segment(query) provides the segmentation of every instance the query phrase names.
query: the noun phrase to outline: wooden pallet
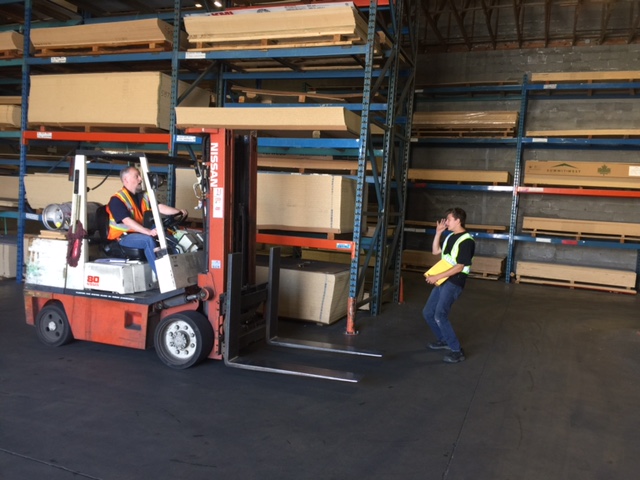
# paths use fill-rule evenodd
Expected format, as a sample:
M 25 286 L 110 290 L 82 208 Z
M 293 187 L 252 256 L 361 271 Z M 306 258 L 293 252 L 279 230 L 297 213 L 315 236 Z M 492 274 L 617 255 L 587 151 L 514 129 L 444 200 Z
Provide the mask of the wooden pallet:
M 13 59 L 22 58 L 23 54 L 21 50 L 15 49 L 11 49 L 7 50 L 0 50 L 0 59 Z
M 629 242 L 640 241 L 640 224 L 583 220 L 559 219 L 550 218 L 530 217 L 525 216 L 523 219 L 523 224 L 522 228 L 523 232 L 529 233 L 533 236 L 544 235 L 570 237 L 579 240 L 586 238 L 609 240 L 617 240 L 621 243 Z
M 120 44 L 108 43 L 101 44 L 79 45 L 41 47 L 35 48 L 34 56 L 39 57 L 70 56 L 91 55 L 119 54 L 140 53 L 148 53 L 168 51 L 172 51 L 172 44 L 167 41 L 152 41 L 150 42 L 141 42 Z
M 192 51 L 199 51 L 204 52 L 208 51 L 237 50 L 268 49 L 293 48 L 327 47 L 338 46 L 346 46 L 366 44 L 366 36 L 364 39 L 358 35 L 351 35 L 337 34 L 335 35 L 317 35 L 310 37 L 280 38 L 269 38 L 233 41 L 229 40 L 209 41 L 202 40 L 191 42 L 193 45 L 187 50 Z
M 566 265 L 538 262 L 518 261 L 516 271 L 516 283 L 531 283 L 604 291 L 635 294 L 636 276 L 635 272 L 590 267 Z

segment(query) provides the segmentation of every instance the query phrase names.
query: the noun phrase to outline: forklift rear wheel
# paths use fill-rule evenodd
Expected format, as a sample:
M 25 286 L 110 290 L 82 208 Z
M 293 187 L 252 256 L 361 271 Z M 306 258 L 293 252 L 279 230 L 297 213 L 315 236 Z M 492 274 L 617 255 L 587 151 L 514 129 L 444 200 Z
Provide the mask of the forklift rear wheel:
M 64 345 L 73 340 L 73 335 L 64 309 L 62 305 L 58 303 L 50 303 L 43 307 L 36 318 L 35 325 L 38 338 L 45 344 L 51 346 L 56 347 Z
M 172 368 L 179 369 L 186 369 L 206 359 L 213 347 L 214 338 L 211 324 L 202 314 L 191 311 L 187 311 L 169 316 L 162 320 L 155 331 L 155 346 L 156 352 L 162 362 Z

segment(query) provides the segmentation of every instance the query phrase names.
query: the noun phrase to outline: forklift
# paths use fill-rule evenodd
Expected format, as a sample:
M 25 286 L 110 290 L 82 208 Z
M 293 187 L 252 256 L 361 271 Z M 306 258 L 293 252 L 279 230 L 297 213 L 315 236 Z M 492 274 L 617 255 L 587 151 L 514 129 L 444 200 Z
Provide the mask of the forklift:
M 202 231 L 183 229 L 177 225 L 180 219 L 161 217 L 146 154 L 77 151 L 70 169 L 73 188 L 69 226 L 65 240 L 58 240 L 61 245 L 43 243 L 40 249 L 31 247 L 24 290 L 26 323 L 35 327 L 38 338 L 45 344 L 57 347 L 76 339 L 139 349 L 154 348 L 161 361 L 173 369 L 186 369 L 208 358 L 222 360 L 230 367 L 356 383 L 361 377 L 355 373 L 251 357 L 244 352 L 262 344 L 277 349 L 284 347 L 378 358 L 379 352 L 342 345 L 279 337 L 278 332 L 278 305 L 280 248 L 272 248 L 269 257 L 269 277 L 266 283 L 256 285 L 256 239 L 257 139 L 255 131 L 239 135 L 228 129 L 194 129 L 193 133 L 202 140 L 202 156 L 192 155 L 199 205 L 203 218 Z M 132 253 L 120 252 L 120 258 L 105 257 L 91 258 L 87 227 L 87 165 L 97 158 L 139 165 L 149 199 L 154 224 L 166 227 L 157 229 L 160 257 L 156 261 L 157 279 L 148 264 Z M 66 246 L 68 255 L 50 254 Z M 180 160 L 166 157 L 170 163 Z

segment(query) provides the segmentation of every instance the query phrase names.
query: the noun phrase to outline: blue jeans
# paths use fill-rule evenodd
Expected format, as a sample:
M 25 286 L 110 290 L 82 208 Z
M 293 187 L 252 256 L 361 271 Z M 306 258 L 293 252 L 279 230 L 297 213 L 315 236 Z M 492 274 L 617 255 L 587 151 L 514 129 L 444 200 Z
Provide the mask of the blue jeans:
M 438 341 L 446 342 L 450 349 L 457 352 L 461 349 L 460 343 L 454 331 L 448 318 L 449 312 L 454 302 L 458 299 L 462 292 L 462 288 L 448 281 L 439 286 L 434 287 L 423 309 L 423 316 L 430 328 L 436 336 Z
M 144 249 L 145 256 L 153 271 L 157 274 L 155 264 L 155 260 L 156 256 L 154 251 L 157 246 L 154 237 L 138 233 L 130 233 L 132 234 L 123 235 L 120 239 L 120 245 L 131 248 Z

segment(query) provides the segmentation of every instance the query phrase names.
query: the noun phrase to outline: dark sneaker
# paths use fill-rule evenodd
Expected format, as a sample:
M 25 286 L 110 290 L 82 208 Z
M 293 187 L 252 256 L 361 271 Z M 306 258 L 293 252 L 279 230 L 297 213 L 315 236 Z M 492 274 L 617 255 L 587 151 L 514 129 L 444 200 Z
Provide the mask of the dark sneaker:
M 437 341 L 428 344 L 428 348 L 432 350 L 450 350 L 450 348 L 446 342 L 442 341 Z
M 465 356 L 463 350 L 462 350 L 455 352 L 453 351 L 448 354 L 444 356 L 443 361 L 447 363 L 457 363 L 461 362 L 465 360 Z

